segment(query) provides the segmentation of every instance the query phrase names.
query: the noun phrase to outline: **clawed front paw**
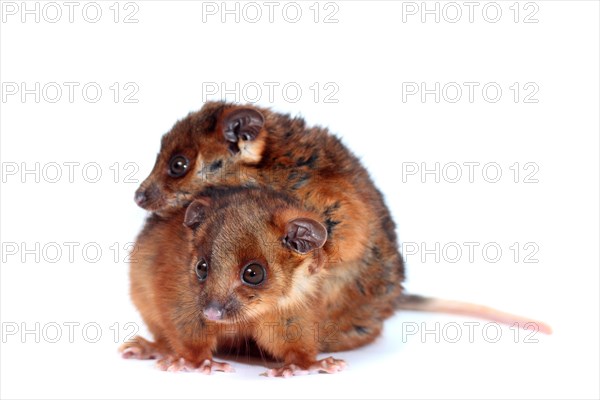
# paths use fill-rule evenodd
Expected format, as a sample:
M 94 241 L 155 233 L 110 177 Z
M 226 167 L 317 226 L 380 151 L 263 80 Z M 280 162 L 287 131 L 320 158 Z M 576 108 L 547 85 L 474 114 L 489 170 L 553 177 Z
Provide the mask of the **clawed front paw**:
M 334 357 L 328 357 L 328 358 L 318 361 L 310 367 L 311 372 L 314 372 L 335 373 L 342 371 L 347 365 L 345 361 L 333 358 Z
M 123 358 L 130 359 L 138 359 L 142 360 L 155 359 L 159 359 L 165 357 L 165 353 L 164 355 L 153 342 L 148 341 L 140 336 L 136 336 L 131 342 L 127 342 L 123 344 L 119 347 L 119 351 Z
M 265 375 L 269 377 L 288 377 L 300 375 L 305 375 L 311 373 L 335 373 L 343 370 L 346 365 L 345 361 L 336 359 L 329 357 L 328 358 L 321 360 L 315 362 L 305 369 L 293 364 L 289 364 L 282 367 L 268 370 Z
M 231 372 L 235 372 L 234 368 L 230 364 L 222 362 L 218 362 L 210 359 L 206 359 L 200 363 L 193 363 L 181 358 L 168 357 L 157 361 L 157 367 L 163 371 L 176 372 L 199 372 L 208 375 L 214 371 Z
M 303 369 L 298 366 L 294 364 L 290 364 L 284 366 L 280 368 L 276 368 L 267 370 L 265 374 L 268 377 L 283 377 L 285 378 L 293 376 L 301 375 L 305 375 L 311 372 L 307 369 Z

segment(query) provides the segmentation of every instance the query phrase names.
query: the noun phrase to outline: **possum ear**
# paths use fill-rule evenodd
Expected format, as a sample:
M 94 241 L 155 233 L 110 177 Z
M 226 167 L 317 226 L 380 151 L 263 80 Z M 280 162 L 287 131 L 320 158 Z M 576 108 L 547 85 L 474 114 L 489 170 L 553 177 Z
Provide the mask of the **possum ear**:
M 264 125 L 264 117 L 259 111 L 253 108 L 244 107 L 235 109 L 224 115 L 222 124 L 223 134 L 226 141 L 229 142 L 229 149 L 232 154 L 236 154 L 241 153 L 242 160 L 251 163 L 255 163 L 259 162 L 262 156 L 262 151 L 264 147 L 264 138 L 258 139 L 259 134 Z
M 287 222 L 285 230 L 285 237 L 282 239 L 285 245 L 292 250 L 300 254 L 307 254 L 314 250 L 322 247 L 325 243 L 327 239 L 327 230 L 322 224 L 314 220 L 307 218 L 297 218 Z
M 210 198 L 206 197 L 202 197 L 193 201 L 188 207 L 186 211 L 183 224 L 189 228 L 193 228 L 200 223 L 203 219 L 205 215 L 206 210 L 210 205 Z
M 223 134 L 226 140 L 233 143 L 238 143 L 239 140 L 248 141 L 254 140 L 258 135 L 264 124 L 264 117 L 258 110 L 251 108 L 238 108 L 225 115 L 223 122 Z

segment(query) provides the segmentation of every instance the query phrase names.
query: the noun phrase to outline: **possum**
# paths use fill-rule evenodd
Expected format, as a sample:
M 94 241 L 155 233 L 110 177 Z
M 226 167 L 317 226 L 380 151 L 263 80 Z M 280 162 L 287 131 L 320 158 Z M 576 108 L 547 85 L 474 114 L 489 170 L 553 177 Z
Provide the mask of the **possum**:
M 264 375 L 286 377 L 314 372 L 334 373 L 343 370 L 345 361 L 330 357 L 318 360 L 318 354 L 354 349 L 372 342 L 380 335 L 385 320 L 406 306 L 408 297 L 403 293 L 401 282 L 403 276 L 402 263 L 382 260 L 382 251 L 376 246 L 369 246 L 359 259 L 336 261 L 333 267 L 330 261 L 338 258 L 335 247 L 327 245 L 330 239 L 325 216 L 288 193 L 265 188 L 228 187 L 208 190 L 194 199 L 188 207 L 150 216 L 137 241 L 136 262 L 131 263 L 132 298 L 153 336 L 153 341 L 138 337 L 120 347 L 124 358 L 157 359 L 159 368 L 171 371 L 232 372 L 233 366 L 213 359 L 218 349 L 240 347 L 252 340 L 260 352 L 283 363 L 280 367 L 268 369 Z M 478 310 L 460 303 L 457 309 L 488 317 L 498 316 L 501 322 L 529 321 L 488 309 Z M 426 304 L 429 299 L 413 298 L 407 303 Z M 444 302 L 447 311 L 455 311 L 453 303 Z

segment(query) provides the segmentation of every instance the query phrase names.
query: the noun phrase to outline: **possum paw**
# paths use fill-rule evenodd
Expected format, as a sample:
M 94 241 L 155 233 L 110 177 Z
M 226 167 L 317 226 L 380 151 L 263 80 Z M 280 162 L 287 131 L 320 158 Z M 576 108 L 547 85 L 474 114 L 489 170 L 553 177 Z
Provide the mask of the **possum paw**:
M 315 363 L 309 368 L 311 372 L 315 372 L 334 373 L 342 371 L 347 365 L 345 361 L 331 357 L 328 357 Z
M 222 362 L 218 362 L 210 359 L 206 359 L 199 363 L 193 363 L 181 358 L 168 357 L 157 361 L 157 367 L 163 371 L 176 372 L 198 372 L 209 375 L 214 371 L 231 372 L 235 372 L 234 368 L 230 364 Z
M 286 365 L 280 368 L 276 368 L 268 370 L 265 375 L 269 377 L 288 377 L 300 375 L 305 375 L 311 373 L 335 373 L 343 370 L 346 365 L 345 361 L 336 359 L 329 357 L 322 360 L 316 361 L 307 368 L 302 368 L 294 364 Z
M 147 340 L 137 335 L 132 341 L 124 343 L 118 348 L 123 358 L 130 359 L 138 359 L 142 360 L 153 359 L 159 359 L 166 356 L 164 349 L 160 348 L 156 343 Z
M 286 378 L 291 376 L 304 375 L 308 374 L 310 371 L 307 369 L 303 369 L 298 366 L 294 364 L 290 364 L 284 366 L 280 368 L 268 369 L 264 375 L 268 377 L 282 377 Z

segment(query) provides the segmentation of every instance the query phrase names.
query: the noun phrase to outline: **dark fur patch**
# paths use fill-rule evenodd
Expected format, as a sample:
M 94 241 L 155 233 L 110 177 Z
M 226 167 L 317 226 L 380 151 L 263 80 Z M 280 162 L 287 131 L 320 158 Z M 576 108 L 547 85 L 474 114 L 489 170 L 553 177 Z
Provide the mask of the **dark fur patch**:
M 341 205 L 339 201 L 334 202 L 336 203 L 330 205 L 326 207 L 323 213 L 325 217 L 331 217 L 335 211 L 337 211 L 340 207 Z
M 382 229 L 385 233 L 389 241 L 393 243 L 397 243 L 397 237 L 395 229 L 395 224 L 391 218 L 391 217 L 387 216 L 382 219 L 381 223 Z
M 360 280 L 356 280 L 356 285 L 359 291 L 362 295 L 366 295 L 366 291 L 363 285 Z
M 303 173 L 305 174 L 300 175 L 296 183 L 294 183 L 291 187 L 292 190 L 297 190 L 302 187 L 306 185 L 309 181 L 311 179 L 311 175 L 307 173 Z
M 356 332 L 361 335 L 364 335 L 369 333 L 369 329 L 365 327 L 361 326 L 354 325 L 353 327 Z
M 318 154 L 314 153 L 309 157 L 305 159 L 300 159 L 296 161 L 296 166 L 299 167 L 307 166 L 312 169 L 313 167 L 314 169 L 315 164 L 318 159 Z
M 211 132 L 215 130 L 217 123 L 217 118 L 215 114 L 207 116 L 204 122 L 205 126 L 204 132 Z M 221 109 L 217 111 L 220 113 Z
M 330 219 L 332 218 L 327 218 L 325 221 L 325 222 L 327 229 L 328 235 L 331 235 L 335 226 L 336 226 L 342 222 L 340 221 Z
M 208 168 L 210 172 L 213 172 L 219 169 L 223 166 L 223 161 L 221 160 L 216 160 L 210 164 Z
M 371 249 L 373 255 L 375 259 L 379 261 L 380 260 L 382 259 L 382 254 L 380 248 L 377 246 L 373 246 Z

